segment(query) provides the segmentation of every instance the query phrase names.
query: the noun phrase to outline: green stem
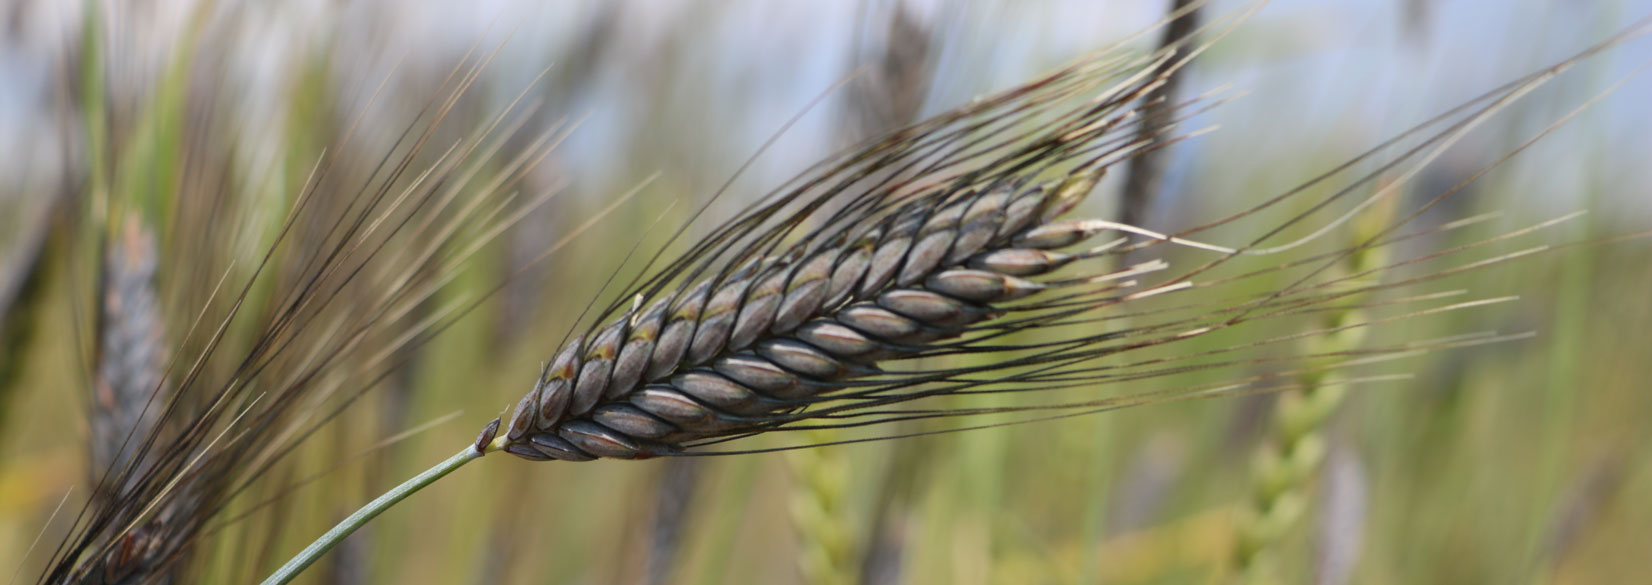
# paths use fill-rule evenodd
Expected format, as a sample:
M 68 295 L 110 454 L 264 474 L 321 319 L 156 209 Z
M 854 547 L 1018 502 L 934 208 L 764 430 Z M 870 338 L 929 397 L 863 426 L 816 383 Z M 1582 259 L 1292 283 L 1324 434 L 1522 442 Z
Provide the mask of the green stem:
M 362 526 L 392 506 L 469 462 L 483 456 L 484 452 L 472 446 L 467 446 L 462 451 L 390 490 L 359 509 L 309 545 L 264 581 L 261 585 L 282 585 L 290 582 L 328 551 Z

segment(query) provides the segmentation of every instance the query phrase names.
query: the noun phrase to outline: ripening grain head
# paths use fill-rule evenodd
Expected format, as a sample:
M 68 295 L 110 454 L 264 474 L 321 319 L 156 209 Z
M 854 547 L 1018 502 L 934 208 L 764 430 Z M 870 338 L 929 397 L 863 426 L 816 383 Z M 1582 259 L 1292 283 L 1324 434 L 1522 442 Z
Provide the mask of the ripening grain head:
M 1252 322 L 1298 319 L 1363 303 L 1368 294 L 1508 261 L 1535 250 L 1463 261 L 1462 254 L 1486 242 L 1339 273 L 1330 269 L 1344 259 L 1418 235 L 1403 231 L 1416 217 L 1457 191 L 1453 189 L 1405 213 L 1392 213 L 1399 188 L 1462 135 L 1575 61 L 1506 85 L 1305 184 L 1238 215 L 1170 236 L 1099 218 L 1066 219 L 1115 166 L 1187 137 L 1166 131 L 1216 98 L 1207 96 L 1174 105 L 1176 114 L 1143 115 L 1155 90 L 1232 23 L 1208 26 L 1202 46 L 1183 40 L 1146 56 L 1120 50 L 1094 54 L 1048 76 L 874 139 L 813 167 L 762 202 L 696 240 L 676 259 L 651 258 L 648 272 L 621 290 L 585 331 L 564 343 L 514 410 L 493 447 L 529 460 L 627 459 L 698 453 L 698 448 L 776 430 L 879 426 L 912 419 L 1028 413 L 1030 420 L 1181 398 L 1274 391 L 1295 387 L 1291 375 L 1391 359 L 1435 348 L 1503 339 L 1497 335 L 1249 358 L 1248 350 L 1508 300 L 1445 300 L 1433 295 L 1383 302 L 1408 312 L 1283 335 L 1252 327 Z M 1031 406 L 956 409 L 931 405 L 943 396 L 1092 390 L 1189 370 L 1266 364 L 1297 368 L 1149 395 L 1051 399 Z M 1264 212 L 1279 219 L 1239 246 L 1227 247 L 1191 239 L 1215 227 Z M 1237 335 L 1228 346 L 1191 354 L 1135 358 L 1145 348 L 1169 351 L 1215 334 Z M 1204 252 L 1208 258 L 1179 267 L 1167 262 L 1171 247 Z M 1284 273 L 1282 289 L 1243 291 L 1250 278 Z M 1326 234 L 1361 225 L 1358 237 L 1332 240 Z M 1401 279 L 1394 273 L 1445 258 Z

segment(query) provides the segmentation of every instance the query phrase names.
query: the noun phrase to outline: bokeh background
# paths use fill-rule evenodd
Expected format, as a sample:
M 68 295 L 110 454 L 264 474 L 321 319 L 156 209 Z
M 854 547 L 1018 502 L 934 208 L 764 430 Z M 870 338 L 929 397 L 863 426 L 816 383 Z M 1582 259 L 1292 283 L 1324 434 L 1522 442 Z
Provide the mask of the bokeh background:
M 506 287 L 400 363 L 230 511 L 254 513 L 204 539 L 176 578 L 180 582 L 249 583 L 363 501 L 449 453 L 521 395 L 625 251 L 662 216 L 681 220 L 775 137 L 709 213 L 723 218 L 824 156 L 894 125 L 953 107 L 1125 38 L 1165 17 L 1166 2 L 288 2 L 66 2 L 10 0 L 0 7 L 0 471 L 0 573 L 32 579 L 65 528 L 53 508 L 82 506 L 98 455 L 95 343 L 101 248 L 126 257 L 156 301 L 131 338 L 152 348 L 134 367 L 141 372 L 175 353 L 220 266 L 256 258 L 325 146 L 356 127 L 355 152 L 330 151 L 344 165 L 372 166 L 470 52 L 496 52 L 437 133 L 449 142 L 481 127 L 524 92 L 533 106 L 492 162 L 535 151 L 540 132 L 567 130 L 565 138 L 515 186 L 526 194 L 557 194 L 480 250 L 423 312 Z M 1239 520 L 1252 502 L 1251 460 L 1269 440 L 1272 395 L 1155 405 L 1047 424 L 785 454 L 570 465 L 487 457 L 383 516 L 305 576 L 311 583 L 1207 583 L 1230 570 Z M 1652 301 L 1652 245 L 1643 237 L 1543 254 L 1413 294 L 1461 287 L 1483 296 L 1519 295 L 1519 301 L 1388 331 L 1418 338 L 1478 330 L 1537 331 L 1534 339 L 1442 352 L 1384 366 L 1414 379 L 1353 390 L 1323 429 L 1328 455 L 1309 482 L 1307 512 L 1272 545 L 1288 583 L 1625 583 L 1652 574 Z M 1290 187 L 1455 104 L 1573 53 L 1652 13 L 1646 0 L 1273 1 L 1199 60 L 1182 81 L 1187 96 L 1230 84 L 1246 95 L 1189 122 L 1221 129 L 1170 149 L 1163 185 L 1142 224 L 1167 231 L 1211 220 Z M 1429 213 L 1433 224 L 1495 211 L 1495 219 L 1418 245 L 1443 247 L 1584 209 L 1589 214 L 1541 233 L 1536 243 L 1582 242 L 1652 229 L 1652 78 L 1640 74 L 1555 134 Z M 1652 59 L 1652 45 L 1642 40 L 1590 59 L 1467 137 L 1406 188 L 1412 204 L 1446 189 Z M 636 187 L 642 191 L 545 261 L 515 271 Z M 1190 380 L 1144 380 L 1133 393 L 1243 375 L 1232 370 Z M 870 72 L 837 91 L 832 86 L 863 63 Z M 1108 214 L 1112 183 L 1088 207 Z M 1205 11 L 1230 15 L 1238 3 L 1218 2 Z M 276 514 L 253 506 L 280 494 Z M 1149 50 L 1156 34 L 1129 42 Z

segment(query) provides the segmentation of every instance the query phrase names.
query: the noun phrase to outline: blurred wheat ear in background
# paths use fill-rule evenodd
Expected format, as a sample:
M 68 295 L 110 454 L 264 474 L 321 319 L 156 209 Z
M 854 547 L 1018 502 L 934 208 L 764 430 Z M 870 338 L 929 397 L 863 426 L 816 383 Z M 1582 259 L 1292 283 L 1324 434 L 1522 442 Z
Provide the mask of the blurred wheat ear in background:
M 94 386 L 90 444 L 92 477 L 108 469 L 124 469 L 131 461 L 125 447 L 131 436 L 141 438 L 149 435 L 159 414 L 153 403 L 166 404 L 166 394 L 159 389 L 166 363 L 164 323 L 154 286 L 158 258 L 154 234 L 135 216 L 124 220 L 105 255 L 100 298 L 98 370 Z
M 1320 50 L 1276 41 L 1327 24 L 1273 19 L 1260 3 L 1230 9 L 1180 1 L 1145 8 L 941 7 L 899 2 L 840 8 L 578 4 L 463 11 L 366 5 L 307 13 L 243 4 L 88 5 L 60 21 L 72 41 L 40 91 L 63 107 L 66 179 L 18 181 L 52 220 L 8 238 L 0 288 L 6 348 L 1 360 L 0 556 L 40 583 L 577 583 L 761 583 L 1578 582 L 1634 567 L 1652 510 L 1624 495 L 1651 480 L 1633 463 L 1651 453 L 1634 384 L 1645 344 L 1610 332 L 1652 318 L 1640 296 L 1647 250 L 1631 204 L 1584 217 L 1584 200 L 1525 211 L 1540 182 L 1581 170 L 1549 145 L 1612 118 L 1638 79 L 1614 61 L 1648 26 L 1613 17 L 1492 80 L 1376 124 L 1356 114 L 1319 129 L 1299 110 L 1309 145 L 1247 124 L 1257 109 L 1210 79 L 1300 96 L 1313 92 L 1248 69 Z M 1592 198 L 1645 187 L 1630 171 L 1593 175 Z M 754 51 L 742 29 L 793 31 L 786 50 Z M 787 59 L 790 76 L 754 66 L 818 43 L 835 57 Z M 53 25 L 54 10 L 26 5 L 5 18 Z M 499 450 L 544 466 L 489 456 L 486 471 L 450 472 Z M 1413 10 L 1395 22 L 1426 29 L 1431 15 Z

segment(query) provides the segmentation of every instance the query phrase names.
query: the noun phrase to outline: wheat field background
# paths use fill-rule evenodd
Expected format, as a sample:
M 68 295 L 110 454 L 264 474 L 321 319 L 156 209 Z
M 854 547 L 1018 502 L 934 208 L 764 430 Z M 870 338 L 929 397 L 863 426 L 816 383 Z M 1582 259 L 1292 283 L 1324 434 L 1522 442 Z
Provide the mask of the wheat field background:
M 311 538 L 370 498 L 471 441 L 480 425 L 509 411 L 631 248 L 686 219 L 773 138 L 706 214 L 724 219 L 822 157 L 874 134 L 1011 86 L 1156 23 L 1167 2 L 564 2 L 8 2 L 0 8 L 0 576 L 37 580 L 107 462 L 111 403 L 98 389 L 152 379 L 202 350 L 187 334 L 205 307 L 224 307 L 215 287 L 247 277 L 320 160 L 335 160 L 342 186 L 397 155 L 396 139 L 449 94 L 449 74 L 486 60 L 412 164 L 419 169 L 518 102 L 496 149 L 477 155 L 479 173 L 515 173 L 490 202 L 519 219 L 495 236 L 480 225 L 462 225 L 445 250 L 478 245 L 440 274 L 412 274 L 410 288 L 442 276 L 452 279 L 313 383 L 331 392 L 283 421 L 340 410 L 216 515 L 180 565 L 149 583 L 255 583 Z M 1352 388 L 1321 427 L 1325 458 L 1302 483 L 1304 513 L 1267 543 L 1283 583 L 1638 583 L 1652 569 L 1652 238 L 1652 206 L 1652 77 L 1631 74 L 1652 57 L 1645 39 L 1591 58 L 1470 134 L 1407 184 L 1397 206 L 1414 206 L 1455 185 L 1625 76 L 1628 81 L 1582 115 L 1418 219 L 1422 228 L 1476 216 L 1483 222 L 1405 243 L 1411 254 L 1463 244 L 1585 210 L 1508 250 L 1593 241 L 1388 295 L 1463 291 L 1518 300 L 1387 328 L 1379 339 L 1429 339 L 1492 330 L 1535 337 L 1426 354 L 1356 370 L 1410 378 Z M 1255 505 L 1253 462 L 1274 436 L 1275 394 L 1158 404 L 1033 425 L 772 454 L 570 464 L 487 457 L 380 517 L 301 578 L 300 583 L 869 583 L 1206 583 L 1231 579 L 1246 511 Z M 1271 2 L 1187 69 L 1181 90 L 1190 97 L 1228 85 L 1245 94 L 1183 124 L 1220 128 L 1166 150 L 1166 172 L 1142 226 L 1168 232 L 1225 216 L 1292 186 L 1451 106 L 1561 59 L 1652 13 L 1646 0 L 1571 2 L 1476 0 L 1291 1 Z M 1131 393 L 1215 383 L 1268 369 L 1262 363 L 1134 381 Z M 294 348 L 248 396 L 275 391 L 307 355 Z M 226 352 L 250 344 L 258 319 L 225 327 Z M 274 289 L 252 288 L 246 312 L 257 317 L 276 305 Z M 1117 177 L 1085 205 L 1092 216 L 1111 214 Z M 441 333 L 410 347 L 397 334 L 438 322 Z M 107 338 L 126 345 L 128 362 L 108 363 Z M 758 437 L 761 447 L 809 441 L 811 437 Z M 1220 230 L 1207 238 L 1234 244 L 1247 232 Z M 1227 15 L 1243 4 L 1218 2 L 1202 10 Z M 109 257 L 136 277 L 115 279 Z

